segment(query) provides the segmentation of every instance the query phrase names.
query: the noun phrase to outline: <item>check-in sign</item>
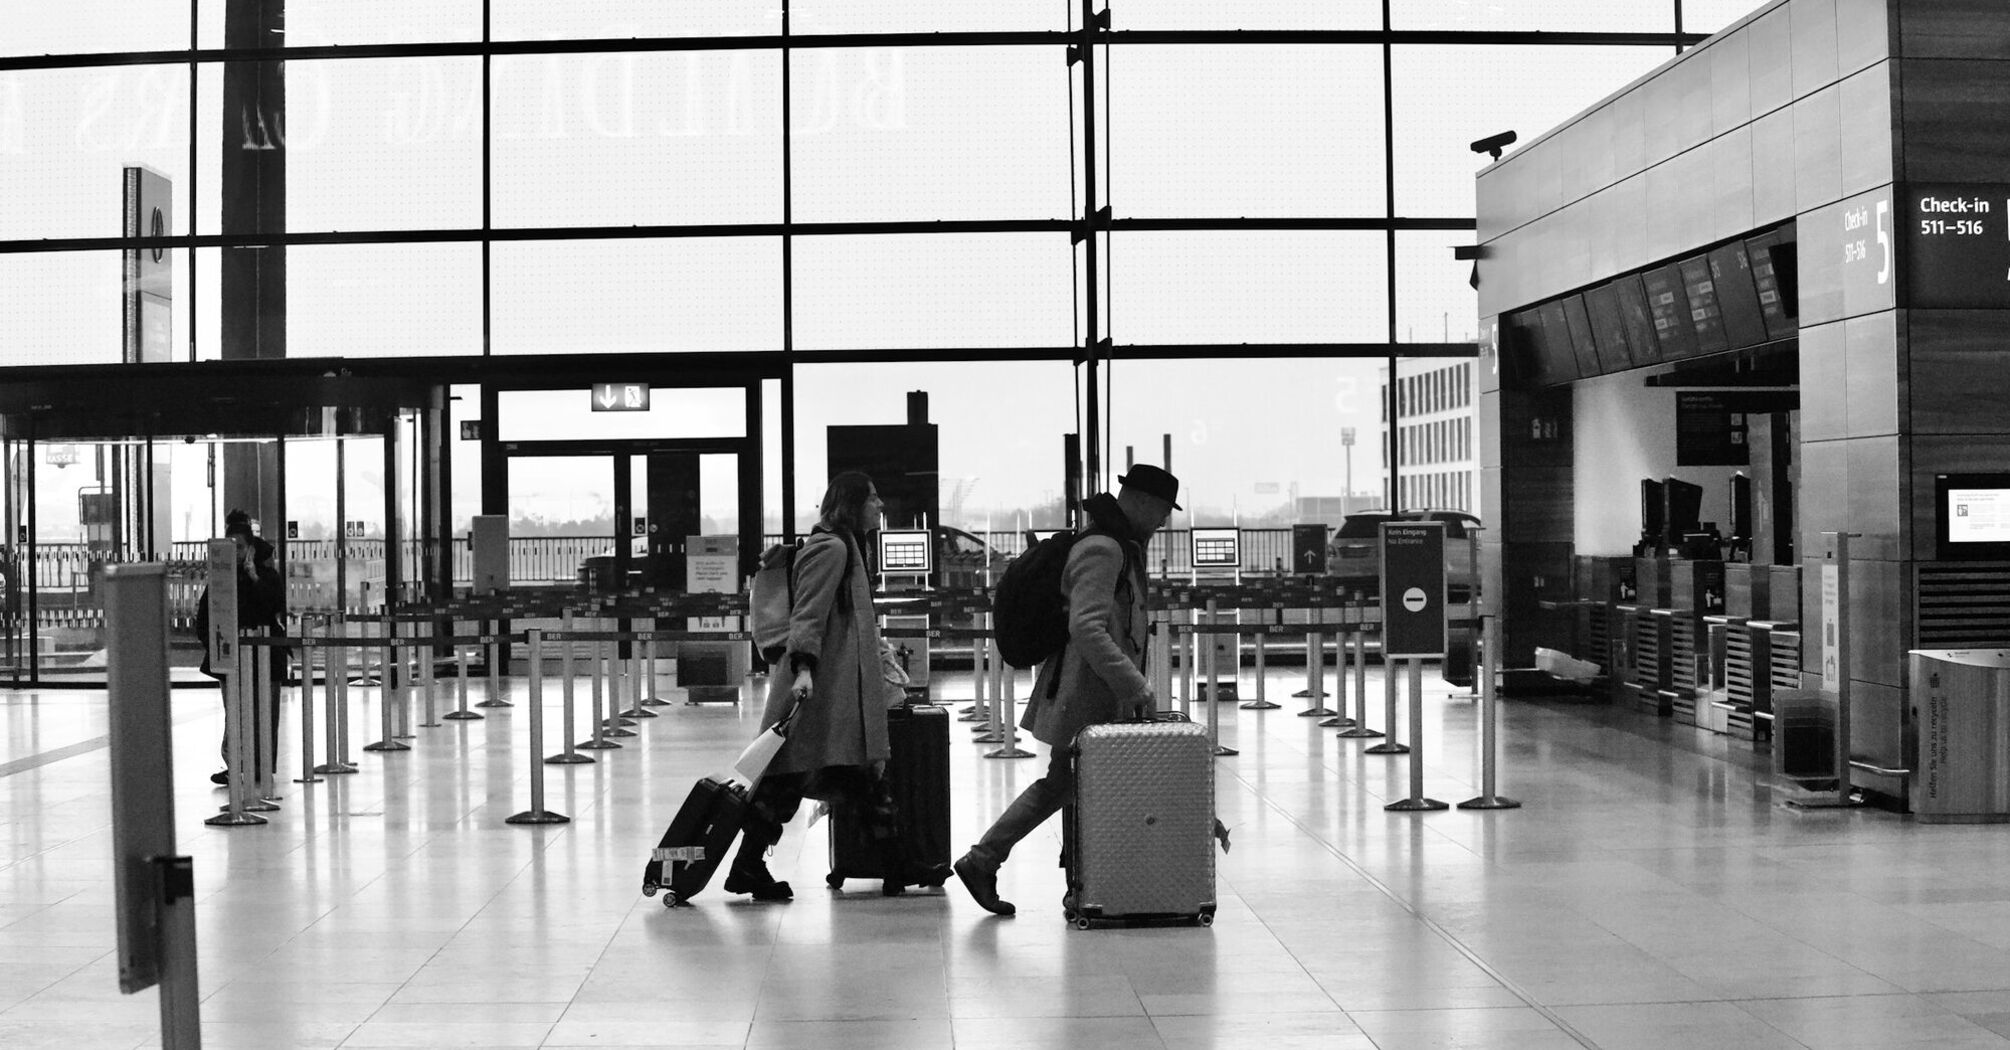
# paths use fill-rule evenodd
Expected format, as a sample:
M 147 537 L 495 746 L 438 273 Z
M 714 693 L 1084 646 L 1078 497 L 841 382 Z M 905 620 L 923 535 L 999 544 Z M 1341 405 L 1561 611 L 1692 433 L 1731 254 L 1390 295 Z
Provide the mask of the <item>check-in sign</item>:
M 1381 592 L 1384 619 L 1383 658 L 1442 658 L 1446 652 L 1446 585 L 1443 522 L 1407 522 L 1381 524 L 1382 568 Z
M 649 411 L 650 406 L 650 386 L 645 383 L 595 383 L 591 389 L 592 411 L 601 412 Z

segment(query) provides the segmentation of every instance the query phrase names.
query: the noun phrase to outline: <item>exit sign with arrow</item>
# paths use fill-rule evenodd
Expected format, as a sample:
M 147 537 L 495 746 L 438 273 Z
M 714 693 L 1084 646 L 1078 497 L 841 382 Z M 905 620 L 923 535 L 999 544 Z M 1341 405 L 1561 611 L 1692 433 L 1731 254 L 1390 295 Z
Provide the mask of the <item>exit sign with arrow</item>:
M 615 412 L 648 411 L 650 407 L 650 386 L 645 383 L 594 383 L 591 390 L 593 412 Z

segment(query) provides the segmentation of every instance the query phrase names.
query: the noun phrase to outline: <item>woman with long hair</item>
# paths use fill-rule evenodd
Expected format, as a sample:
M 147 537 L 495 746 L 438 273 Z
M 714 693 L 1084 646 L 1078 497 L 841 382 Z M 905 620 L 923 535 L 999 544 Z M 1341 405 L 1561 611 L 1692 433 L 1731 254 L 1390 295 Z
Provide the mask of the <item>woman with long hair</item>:
M 728 892 L 749 894 L 759 900 L 791 900 L 792 888 L 771 875 L 764 860 L 806 794 L 829 799 L 855 791 L 882 772 L 889 753 L 885 707 L 886 689 L 879 664 L 880 636 L 865 553 L 867 532 L 876 527 L 884 507 L 870 477 L 853 470 L 833 477 L 821 502 L 819 520 L 796 557 L 789 633 L 784 653 L 774 666 L 761 725 L 763 732 L 794 711 L 785 742 L 754 790 L 739 849 L 723 886 Z

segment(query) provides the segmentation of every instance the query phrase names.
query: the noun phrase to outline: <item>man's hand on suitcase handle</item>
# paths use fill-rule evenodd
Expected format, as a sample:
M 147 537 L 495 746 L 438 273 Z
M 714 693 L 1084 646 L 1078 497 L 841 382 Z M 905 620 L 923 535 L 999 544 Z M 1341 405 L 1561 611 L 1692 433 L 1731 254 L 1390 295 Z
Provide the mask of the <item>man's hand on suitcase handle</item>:
M 807 701 L 812 693 L 813 683 L 812 672 L 805 667 L 797 671 L 793 682 L 792 691 L 797 702 Z

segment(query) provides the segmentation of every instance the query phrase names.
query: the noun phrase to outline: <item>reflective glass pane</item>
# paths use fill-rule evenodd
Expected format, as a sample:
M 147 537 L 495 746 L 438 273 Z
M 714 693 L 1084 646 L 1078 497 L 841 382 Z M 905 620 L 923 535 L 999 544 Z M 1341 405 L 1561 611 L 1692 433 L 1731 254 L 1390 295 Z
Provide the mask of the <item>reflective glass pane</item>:
M 285 0 L 285 44 L 290 47 L 481 40 L 483 0 L 428 0 L 424 3 L 412 3 L 407 0 Z
M 919 390 L 929 394 L 929 420 L 937 425 L 941 524 L 980 534 L 1032 527 L 1059 527 L 1062 483 L 1062 435 L 1076 428 L 1072 366 L 1065 362 L 979 362 L 902 364 L 894 382 L 885 364 L 798 365 L 795 374 L 795 422 L 798 434 L 796 473 L 797 528 L 812 524 L 829 475 L 824 431 L 831 425 L 898 424 L 907 420 L 906 392 Z
M 1376 359 L 1299 360 L 1241 359 L 1116 362 L 1108 369 L 1111 423 L 1111 476 L 1122 471 L 1127 445 L 1138 462 L 1162 464 L 1165 437 L 1172 439 L 1171 470 L 1180 477 L 1182 512 L 1176 512 L 1169 526 L 1282 526 L 1315 519 L 1322 504 L 1345 491 L 1349 470 L 1348 450 L 1342 444 L 1342 428 L 1355 427 L 1358 435 L 1352 471 L 1357 489 L 1373 487 Z
M 1054 31 L 1068 29 L 1070 19 L 1079 20 L 1080 4 L 1059 0 L 988 0 L 982 3 L 942 3 L 937 0 L 853 0 L 849 2 L 790 3 L 792 34 L 919 32 Z
M 1138 0 L 1115 7 L 1112 28 L 1121 30 L 1144 29 L 1243 29 L 1258 30 L 1301 29 L 1378 29 L 1381 25 L 1381 0 L 1238 0 L 1234 3 L 1223 3 L 1218 0 Z
M 551 3 L 546 0 L 491 0 L 492 36 L 499 40 L 706 36 L 779 34 L 781 5 L 777 3 L 751 3 L 740 0 L 680 0 L 674 3 L 649 0 L 567 0 L 563 3 Z
M 1381 51 L 1370 47 L 1222 46 L 1138 47 L 1119 48 L 1097 75 L 1110 94 L 1106 125 L 1108 146 L 1098 163 L 1105 169 L 1113 213 L 1120 216 L 1315 216 L 1384 214 Z
M 125 167 L 144 166 L 171 182 L 172 205 L 167 232 L 186 233 L 189 170 L 189 74 L 186 66 L 117 67 L 0 72 L 0 237 L 22 239 L 119 236 L 124 232 L 122 203 Z
M 482 348 L 480 246 L 474 243 L 295 246 L 286 249 L 287 296 L 286 339 L 288 357 L 382 357 L 479 355 Z
M 495 243 L 491 250 L 494 354 L 773 350 L 781 346 L 781 257 L 779 240 L 747 237 Z
M 1383 233 L 1303 231 L 1134 232 L 1110 238 L 1106 331 L 1117 343 L 1380 342 L 1387 341 L 1387 271 Z
M 1441 29 L 1446 30 L 1626 32 L 1673 32 L 1674 0 L 1514 0 L 1510 3 L 1499 0 L 1400 0 L 1391 6 L 1392 27 L 1399 30 Z M 1684 0 L 1685 13 L 1697 0 Z M 1761 0 L 1742 0 L 1752 6 Z
M 800 350 L 942 347 L 1055 347 L 1072 343 L 1070 255 L 1066 235 L 930 235 L 801 237 L 795 241 L 794 346 Z
M 493 217 L 497 227 L 779 222 L 781 215 L 780 55 L 748 51 L 506 56 L 493 62 Z
M 120 301 L 124 282 L 122 253 L 114 251 L 0 254 L 0 315 L 8 319 L 0 329 L 0 360 L 9 366 L 44 365 L 114 364 L 123 360 L 123 313 Z
M 60 3 L 11 5 L 4 33 L 0 33 L 0 55 L 74 54 L 185 49 L 190 45 L 190 3 L 161 0 L 66 0 Z
M 1473 262 L 1454 258 L 1453 246 L 1474 243 L 1471 232 L 1398 232 L 1397 236 L 1396 275 L 1398 342 L 1465 342 L 1477 338 L 1477 294 L 1470 282 Z
M 647 409 L 615 411 L 587 384 L 576 389 L 503 391 L 498 394 L 497 438 L 504 441 L 740 437 L 746 434 L 745 392 L 741 387 L 680 389 L 661 386 L 648 391 Z M 615 382 L 625 377 L 609 376 Z
M 287 62 L 287 116 L 285 120 L 287 224 L 294 231 L 480 227 L 480 60 L 473 58 Z
M 1040 48 L 922 48 L 918 49 L 814 49 L 797 52 L 792 60 L 793 202 L 797 221 L 1058 218 L 1069 214 L 1068 74 L 1060 50 Z
M 1412 46 L 1394 48 L 1392 73 L 1397 214 L 1433 216 L 1472 215 L 1474 208 L 1474 173 L 1490 159 L 1470 152 L 1470 143 L 1505 130 L 1516 130 L 1520 142 L 1529 142 L 1671 58 L 1672 50 L 1658 47 L 1528 46 L 1450 47 Z
M 1683 32 L 1710 33 L 1719 32 L 1765 5 L 1761 0 L 1683 0 Z

